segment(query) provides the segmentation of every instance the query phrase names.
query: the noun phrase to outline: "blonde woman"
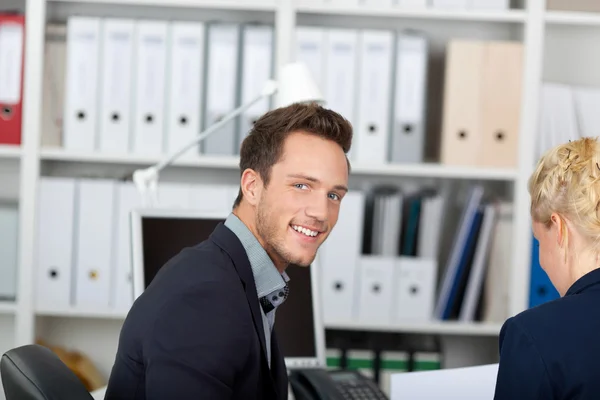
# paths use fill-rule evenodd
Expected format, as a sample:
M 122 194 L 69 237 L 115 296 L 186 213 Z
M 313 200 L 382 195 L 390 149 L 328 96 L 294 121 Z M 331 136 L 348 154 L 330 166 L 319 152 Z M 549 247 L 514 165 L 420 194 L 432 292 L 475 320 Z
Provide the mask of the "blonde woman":
M 506 321 L 500 333 L 500 362 L 496 387 L 495 400 L 536 399 L 600 399 L 600 245 L 600 144 L 596 139 L 586 138 L 556 146 L 542 157 L 530 179 L 531 213 L 534 235 L 539 242 L 539 256 L 540 264 L 562 297 L 528 310 Z

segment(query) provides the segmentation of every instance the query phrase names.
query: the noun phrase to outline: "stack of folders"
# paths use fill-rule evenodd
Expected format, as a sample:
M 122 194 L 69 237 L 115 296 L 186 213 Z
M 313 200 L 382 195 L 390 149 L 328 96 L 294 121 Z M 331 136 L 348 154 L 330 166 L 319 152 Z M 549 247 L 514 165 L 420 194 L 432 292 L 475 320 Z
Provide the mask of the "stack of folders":
M 51 28 L 46 47 L 44 122 L 51 132 L 43 142 L 47 145 L 58 145 L 73 151 L 158 156 L 178 150 L 203 130 L 218 121 L 239 105 L 257 97 L 273 73 L 273 26 L 269 25 L 216 22 L 191 22 L 121 19 L 74 16 L 68 18 L 63 41 L 56 35 L 57 29 Z M 185 156 L 196 159 L 200 154 L 213 155 L 235 155 L 255 120 L 271 108 L 271 99 L 263 99 L 204 141 L 199 149 L 188 151 Z M 64 107 L 59 111 L 55 95 L 64 99 Z M 61 125 L 56 122 L 59 116 L 64 117 Z
M 322 271 L 322 289 L 325 322 L 355 321 L 367 323 L 389 324 L 407 321 L 426 321 L 432 318 L 437 276 L 437 256 L 441 231 L 442 212 L 445 198 L 434 192 L 422 192 L 406 193 L 396 190 L 377 188 L 371 191 L 350 192 L 342 203 L 337 225 L 319 251 L 319 258 Z
M 354 161 L 367 164 L 400 163 L 419 163 L 423 161 L 425 134 L 425 111 L 427 84 L 428 41 L 421 33 L 410 31 L 397 32 L 385 30 L 378 30 L 301 26 L 296 29 L 296 60 L 305 63 L 322 89 L 328 107 L 340 113 L 352 123 L 355 133 L 353 146 L 349 156 Z
M 600 130 L 600 115 L 598 111 L 600 104 L 600 88 L 595 87 L 575 86 L 559 83 L 547 82 L 542 85 L 540 104 L 540 113 L 538 135 L 536 143 L 536 161 L 546 152 L 555 146 L 584 137 L 598 137 Z
M 512 168 L 517 167 L 518 139 L 520 129 L 523 68 L 523 44 L 518 42 L 453 39 L 448 44 L 446 62 L 442 124 L 441 163 L 451 165 Z
M 302 3 L 320 3 L 333 6 L 355 6 L 377 8 L 412 9 L 417 8 L 423 9 L 428 7 L 446 9 L 465 9 L 488 10 L 504 10 L 509 8 L 509 0 L 302 0 Z
M 439 352 L 435 351 L 421 351 L 393 350 L 383 349 L 378 351 L 367 349 L 356 349 L 352 348 L 344 349 L 329 347 L 326 351 L 328 369 L 335 370 L 339 368 L 358 371 L 363 375 L 372 379 L 377 382 L 382 390 L 389 396 L 391 387 L 391 375 L 396 373 L 417 371 L 436 370 L 441 368 L 441 357 Z
M 5 202 L 0 202 L 0 296 L 0 301 L 14 301 L 16 297 L 17 272 L 18 256 L 18 236 L 19 228 L 18 205 L 13 203 Z
M 37 230 L 37 241 L 35 273 L 36 277 L 35 306 L 37 311 L 58 312 L 74 308 L 87 311 L 106 311 L 127 312 L 132 303 L 131 259 L 129 215 L 132 210 L 141 207 L 141 197 L 132 183 L 102 179 L 82 179 L 46 177 L 41 180 L 39 190 L 39 216 Z M 230 211 L 237 193 L 237 187 L 221 185 L 197 185 L 165 183 L 158 188 L 160 207 L 196 210 L 201 210 L 226 217 Z
M 508 296 L 508 267 L 511 263 L 512 245 L 512 204 L 498 201 L 484 201 L 484 189 L 480 186 L 473 186 L 469 191 L 465 207 L 453 238 L 453 244 L 445 266 L 445 271 L 435 309 L 435 315 L 438 319 L 468 321 L 481 320 L 489 322 L 503 322 L 507 316 Z

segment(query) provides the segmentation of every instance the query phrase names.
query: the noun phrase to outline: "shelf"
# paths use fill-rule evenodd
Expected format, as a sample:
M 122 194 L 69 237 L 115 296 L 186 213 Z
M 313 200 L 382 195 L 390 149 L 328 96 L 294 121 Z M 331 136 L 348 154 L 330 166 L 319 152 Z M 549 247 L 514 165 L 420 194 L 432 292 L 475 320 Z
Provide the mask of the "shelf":
M 501 328 L 501 324 L 491 323 L 470 323 L 450 321 L 448 322 L 437 321 L 417 323 L 412 322 L 393 324 L 375 324 L 351 321 L 338 321 L 325 324 L 327 329 L 376 332 L 399 333 L 428 334 L 450 335 L 463 336 L 498 336 Z
M 507 181 L 512 181 L 516 180 L 518 174 L 516 169 L 505 169 L 474 167 L 445 165 L 433 163 L 415 164 L 394 164 L 372 165 L 364 165 L 351 163 L 351 175 L 396 176 L 442 178 L 467 179 Z
M 363 176 L 385 176 L 444 178 L 488 180 L 505 181 L 514 181 L 518 175 L 516 169 L 504 169 L 442 165 L 433 163 L 417 164 L 396 164 L 364 165 L 352 163 L 351 174 Z M 80 163 L 91 163 L 140 166 L 149 166 L 160 161 L 159 157 L 148 157 L 128 155 L 116 155 L 97 153 L 91 153 L 71 152 L 60 149 L 43 149 L 41 153 L 41 159 L 45 161 Z M 235 156 L 203 156 L 190 160 L 178 160 L 173 166 L 178 167 L 190 167 L 237 170 L 239 166 L 239 158 Z
M 131 6 L 152 6 L 179 7 L 208 9 L 231 10 L 262 11 L 273 11 L 277 8 L 276 4 L 276 0 L 256 0 L 252 1 L 248 0 L 50 0 L 51 2 L 58 3 L 91 4 L 105 4 Z
M 53 310 L 51 309 L 38 309 L 34 312 L 37 316 L 58 317 L 81 318 L 106 319 L 124 320 L 127 314 L 127 311 L 101 310 L 97 310 L 74 308 L 68 309 Z
M 409 333 L 420 334 L 434 334 L 468 336 L 498 336 L 502 324 L 488 323 L 441 322 L 439 321 L 416 323 L 409 322 L 390 325 L 388 324 L 367 324 L 363 322 L 345 321 L 336 321 L 325 324 L 325 329 L 340 330 L 380 332 Z M 70 318 L 82 318 L 103 319 L 124 320 L 127 314 L 127 311 L 99 310 L 83 309 L 71 308 L 73 309 L 53 310 L 49 310 L 40 309 L 36 310 L 36 315 L 40 316 Z
M 12 314 L 16 313 L 16 310 L 17 306 L 15 302 L 7 301 L 0 301 L 0 315 L 7 314 Z
M 16 159 L 20 158 L 21 154 L 21 147 L 17 145 L 0 145 L 0 158 L 9 159 Z
M 521 10 L 494 11 L 478 10 L 450 10 L 427 8 L 404 9 L 398 8 L 368 6 L 328 5 L 316 3 L 314 1 L 300 1 L 296 8 L 298 12 L 303 13 L 336 15 L 398 18 L 436 20 L 452 20 L 461 21 L 486 22 L 524 23 L 526 16 L 525 12 Z
M 45 161 L 55 161 L 79 163 L 89 163 L 112 164 L 142 166 L 150 166 L 162 160 L 160 157 L 132 155 L 126 154 L 114 154 L 92 153 L 66 151 L 59 148 L 41 149 L 41 159 Z M 204 156 L 191 160 L 181 159 L 174 163 L 173 166 L 182 167 L 201 167 L 210 168 L 233 169 L 239 168 L 239 157 L 215 156 Z
M 571 25 L 578 26 L 600 26 L 600 13 L 582 12 L 560 11 L 547 11 L 545 17 L 546 23 L 551 24 Z

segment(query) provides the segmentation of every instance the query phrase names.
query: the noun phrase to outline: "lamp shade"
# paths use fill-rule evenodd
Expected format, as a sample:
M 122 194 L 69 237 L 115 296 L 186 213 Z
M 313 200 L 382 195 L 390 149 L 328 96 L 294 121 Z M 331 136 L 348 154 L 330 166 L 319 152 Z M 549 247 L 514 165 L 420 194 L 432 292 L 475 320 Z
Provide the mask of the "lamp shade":
M 301 103 L 316 102 L 322 104 L 325 102 L 322 94 L 312 75 L 306 65 L 302 63 L 292 63 L 284 65 L 281 69 L 278 81 L 277 107 L 284 107 L 296 103 Z

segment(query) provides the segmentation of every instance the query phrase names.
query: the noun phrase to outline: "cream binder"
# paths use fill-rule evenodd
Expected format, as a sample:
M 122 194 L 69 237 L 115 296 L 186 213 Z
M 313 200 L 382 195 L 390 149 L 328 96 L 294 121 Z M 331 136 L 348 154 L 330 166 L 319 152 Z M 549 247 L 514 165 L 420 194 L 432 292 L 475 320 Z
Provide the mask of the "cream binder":
M 514 42 L 503 42 L 496 41 L 487 43 L 486 47 L 484 69 L 482 83 L 481 123 L 482 141 L 482 150 L 478 153 L 480 158 L 478 165 L 489 167 L 510 168 L 516 168 L 518 163 L 518 142 L 520 127 L 521 103 L 522 91 L 523 49 L 522 44 Z
M 478 164 L 483 141 L 480 113 L 480 106 L 484 97 L 481 83 L 484 76 L 485 42 L 481 41 L 456 39 L 449 42 L 447 51 L 443 105 L 441 152 L 440 156 L 442 164 L 473 166 Z

